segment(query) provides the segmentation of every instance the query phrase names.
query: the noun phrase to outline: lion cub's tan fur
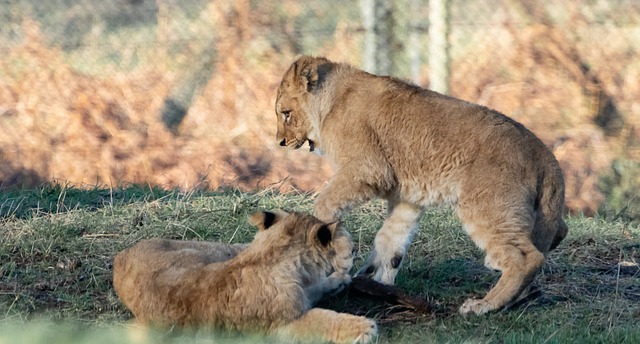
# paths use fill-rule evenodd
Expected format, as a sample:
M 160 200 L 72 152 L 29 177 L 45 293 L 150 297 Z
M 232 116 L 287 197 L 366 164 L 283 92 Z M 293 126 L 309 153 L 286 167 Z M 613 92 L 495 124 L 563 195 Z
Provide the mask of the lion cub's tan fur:
M 259 229 L 250 245 L 233 245 L 214 243 L 182 242 L 156 239 L 146 240 L 117 254 L 114 263 L 114 287 L 121 300 L 134 314 L 137 322 L 146 325 L 193 327 L 202 326 L 231 330 L 252 331 L 278 336 L 283 339 L 297 341 L 316 340 L 342 343 L 367 342 L 376 334 L 376 324 L 367 318 L 311 307 L 320 297 L 349 283 L 348 271 L 351 267 L 353 243 L 348 233 L 338 223 L 324 224 L 311 215 L 281 212 L 266 212 L 253 214 L 249 221 Z
M 422 210 L 426 207 L 441 203 L 454 205 L 466 231 L 478 246 L 486 252 L 485 265 L 503 272 L 499 282 L 482 300 L 469 299 L 459 310 L 463 313 L 483 313 L 500 308 L 514 300 L 532 280 L 544 261 L 544 255 L 565 237 L 567 228 L 562 218 L 564 210 L 564 183 L 561 170 L 553 154 L 536 136 L 519 123 L 491 109 L 439 94 L 393 78 L 373 75 L 344 64 L 335 63 L 323 58 L 304 56 L 297 59 L 285 73 L 278 91 L 276 105 L 278 142 L 283 146 L 299 148 L 306 142 L 329 158 L 337 171 L 315 201 L 315 216 L 324 221 L 334 221 L 350 208 L 374 197 L 382 197 L 388 201 L 388 217 L 375 239 L 375 246 L 367 263 L 360 272 L 386 284 L 393 284 Z

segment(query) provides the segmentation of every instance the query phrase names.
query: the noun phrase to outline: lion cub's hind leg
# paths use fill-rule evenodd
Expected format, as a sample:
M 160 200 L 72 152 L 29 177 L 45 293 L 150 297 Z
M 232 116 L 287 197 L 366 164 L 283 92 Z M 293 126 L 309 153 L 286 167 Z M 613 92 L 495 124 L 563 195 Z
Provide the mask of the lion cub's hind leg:
M 342 343 L 369 343 L 377 334 L 377 326 L 374 321 L 364 317 L 318 308 L 313 308 L 293 322 L 275 330 L 275 335 L 284 340 L 295 342 L 305 341 Z
M 520 209 L 520 213 L 516 211 L 506 211 L 504 207 L 495 206 L 481 211 L 462 208 L 459 209 L 460 216 L 468 232 L 475 243 L 486 252 L 485 266 L 503 272 L 497 284 L 493 287 L 483 299 L 469 299 L 460 307 L 460 313 L 464 314 L 468 313 L 483 314 L 503 307 L 514 301 L 531 282 L 544 263 L 544 255 L 534 245 L 531 239 L 531 232 L 533 225 L 533 217 L 525 207 L 514 207 Z
M 394 204 L 389 200 L 389 215 L 375 237 L 374 248 L 365 264 L 356 274 L 370 277 L 376 281 L 389 285 L 393 285 L 394 281 L 417 227 L 417 223 L 422 211 L 421 209 L 408 203 L 400 203 Z

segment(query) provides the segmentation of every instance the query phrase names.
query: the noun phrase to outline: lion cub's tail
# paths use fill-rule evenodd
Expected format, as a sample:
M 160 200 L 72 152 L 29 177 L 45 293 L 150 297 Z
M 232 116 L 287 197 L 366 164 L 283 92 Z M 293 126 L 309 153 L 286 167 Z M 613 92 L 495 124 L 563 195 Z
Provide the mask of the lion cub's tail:
M 539 185 L 536 199 L 534 207 L 536 210 L 536 217 L 534 231 L 534 241 L 536 246 L 541 252 L 545 253 L 556 248 L 561 241 L 567 236 L 568 228 L 563 218 L 565 207 L 564 203 L 565 193 L 564 181 L 561 170 L 557 163 L 551 164 L 545 171 L 541 185 Z

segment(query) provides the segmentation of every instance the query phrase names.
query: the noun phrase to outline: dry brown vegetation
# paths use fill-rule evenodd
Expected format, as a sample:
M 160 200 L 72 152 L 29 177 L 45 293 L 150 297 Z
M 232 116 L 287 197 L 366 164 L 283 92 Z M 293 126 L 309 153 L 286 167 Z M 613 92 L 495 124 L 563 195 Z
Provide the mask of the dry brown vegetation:
M 314 184 L 314 176 L 303 171 L 314 170 L 325 176 L 330 172 L 316 157 L 296 152 L 302 165 L 292 159 L 282 163 L 284 152 L 271 150 L 271 103 L 281 70 L 287 61 L 269 71 L 248 73 L 242 66 L 247 64 L 240 55 L 243 46 L 225 48 L 236 36 L 220 42 L 221 48 L 228 52 L 182 125 L 178 136 L 166 129 L 160 118 L 160 111 L 174 76 L 152 69 L 100 79 L 83 75 L 73 70 L 64 60 L 60 50 L 42 45 L 39 27 L 33 22 L 25 22 L 25 30 L 29 33 L 25 42 L 0 60 L 0 68 L 7 76 L 0 83 L 0 102 L 2 109 L 0 120 L 0 153 L 3 163 L 0 167 L 0 178 L 4 186 L 17 185 L 33 186 L 47 180 L 68 181 L 77 185 L 116 185 L 120 183 L 145 183 L 170 187 L 213 187 L 233 184 L 245 188 L 264 187 L 292 176 L 287 182 L 288 187 L 307 188 Z
M 591 57 L 604 63 L 597 65 L 597 71 L 585 69 L 581 56 L 592 55 L 593 51 L 579 52 L 559 29 L 541 25 L 534 25 L 517 30 L 505 24 L 505 28 L 516 41 L 508 43 L 517 49 L 501 48 L 503 58 L 498 65 L 493 60 L 483 60 L 478 64 L 460 63 L 452 67 L 459 70 L 452 81 L 454 94 L 463 99 L 471 99 L 503 112 L 530 127 L 552 150 L 562 165 L 566 182 L 567 204 L 570 209 L 592 215 L 605 198 L 598 186 L 600 175 L 607 173 L 614 159 L 622 157 L 638 161 L 640 157 L 640 118 L 637 114 L 640 109 L 640 66 L 632 61 L 631 56 L 624 58 L 613 52 L 599 51 L 603 56 Z M 496 77 L 503 70 L 508 70 L 512 78 L 519 82 L 495 83 Z M 631 73 L 622 75 L 619 68 L 624 65 Z M 607 123 L 598 124 L 598 118 L 609 116 Z M 603 62 L 610 59 L 616 59 L 620 62 L 613 65 Z
M 252 10 L 246 1 L 217 5 L 233 7 L 210 13 L 233 13 L 233 20 L 220 14 L 211 19 L 218 29 L 215 49 L 217 54 L 215 69 L 207 84 L 194 101 L 176 134 L 167 130 L 161 120 L 160 111 L 180 72 L 163 69 L 168 61 L 162 60 L 145 68 L 98 77 L 85 75 L 71 67 L 61 50 L 43 43 L 40 27 L 33 21 L 25 21 L 23 28 L 26 34 L 22 44 L 11 49 L 0 60 L 0 180 L 3 186 L 17 185 L 32 186 L 49 180 L 67 181 L 78 186 L 131 183 L 146 183 L 165 187 L 204 188 L 232 185 L 245 189 L 275 187 L 284 190 L 317 190 L 332 172 L 327 163 L 305 151 L 285 151 L 276 146 L 273 104 L 280 77 L 296 53 L 294 48 L 282 46 L 276 48 L 255 39 L 267 20 Z M 551 147 L 561 163 L 566 177 L 569 209 L 593 214 L 605 198 L 599 187 L 600 176 L 608 172 L 613 160 L 619 157 L 640 161 L 640 76 L 639 51 L 631 44 L 616 50 L 597 48 L 587 42 L 573 40 L 564 30 L 545 24 L 539 24 L 516 28 L 508 22 L 494 29 L 491 48 L 500 51 L 498 62 L 493 54 L 481 54 L 487 46 L 470 44 L 461 56 L 452 56 L 451 95 L 498 109 L 529 127 Z M 359 63 L 359 37 L 339 23 L 332 41 L 316 51 L 334 60 Z M 588 29 L 588 23 L 578 18 L 572 22 L 575 32 Z M 478 42 L 488 32 L 476 32 Z M 421 78 L 427 84 L 428 76 L 425 68 Z M 598 39 L 610 39 L 603 33 Z

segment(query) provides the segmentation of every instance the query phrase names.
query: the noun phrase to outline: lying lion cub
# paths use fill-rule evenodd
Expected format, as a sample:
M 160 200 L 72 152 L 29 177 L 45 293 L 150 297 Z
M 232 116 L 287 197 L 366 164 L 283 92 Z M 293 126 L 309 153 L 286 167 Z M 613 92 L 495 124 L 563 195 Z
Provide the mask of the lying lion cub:
M 202 326 L 243 331 L 254 331 L 296 341 L 315 340 L 341 343 L 368 342 L 376 335 L 377 329 L 373 321 L 363 317 L 311 307 L 324 294 L 342 287 L 350 281 L 348 273 L 353 261 L 353 243 L 348 233 L 338 223 L 324 224 L 309 214 L 280 212 L 260 212 L 252 215 L 248 221 L 259 229 L 250 245 L 232 245 L 212 243 L 184 242 L 154 239 L 143 241 L 115 256 L 113 284 L 123 303 L 133 312 L 138 323 L 165 326 L 176 325 L 184 327 Z
M 521 124 L 491 109 L 439 94 L 391 77 L 375 76 L 345 64 L 335 63 L 323 58 L 302 56 L 286 71 L 278 90 L 276 103 L 277 139 L 280 145 L 296 149 L 308 142 L 311 150 L 322 151 L 334 165 L 336 173 L 315 201 L 315 214 L 321 221 L 334 222 L 348 209 L 376 197 L 382 197 L 388 201 L 388 216 L 375 239 L 375 246 L 367 262 L 359 272 L 385 284 L 392 284 L 414 234 L 418 219 L 424 208 L 441 203 L 454 205 L 466 231 L 479 248 L 486 251 L 485 265 L 503 272 L 500 280 L 482 300 L 468 299 L 459 312 L 480 314 L 501 308 L 518 297 L 530 283 L 543 264 L 546 253 L 560 243 L 567 233 L 567 227 L 562 218 L 564 210 L 564 182 L 560 167 L 550 150 L 535 136 Z

